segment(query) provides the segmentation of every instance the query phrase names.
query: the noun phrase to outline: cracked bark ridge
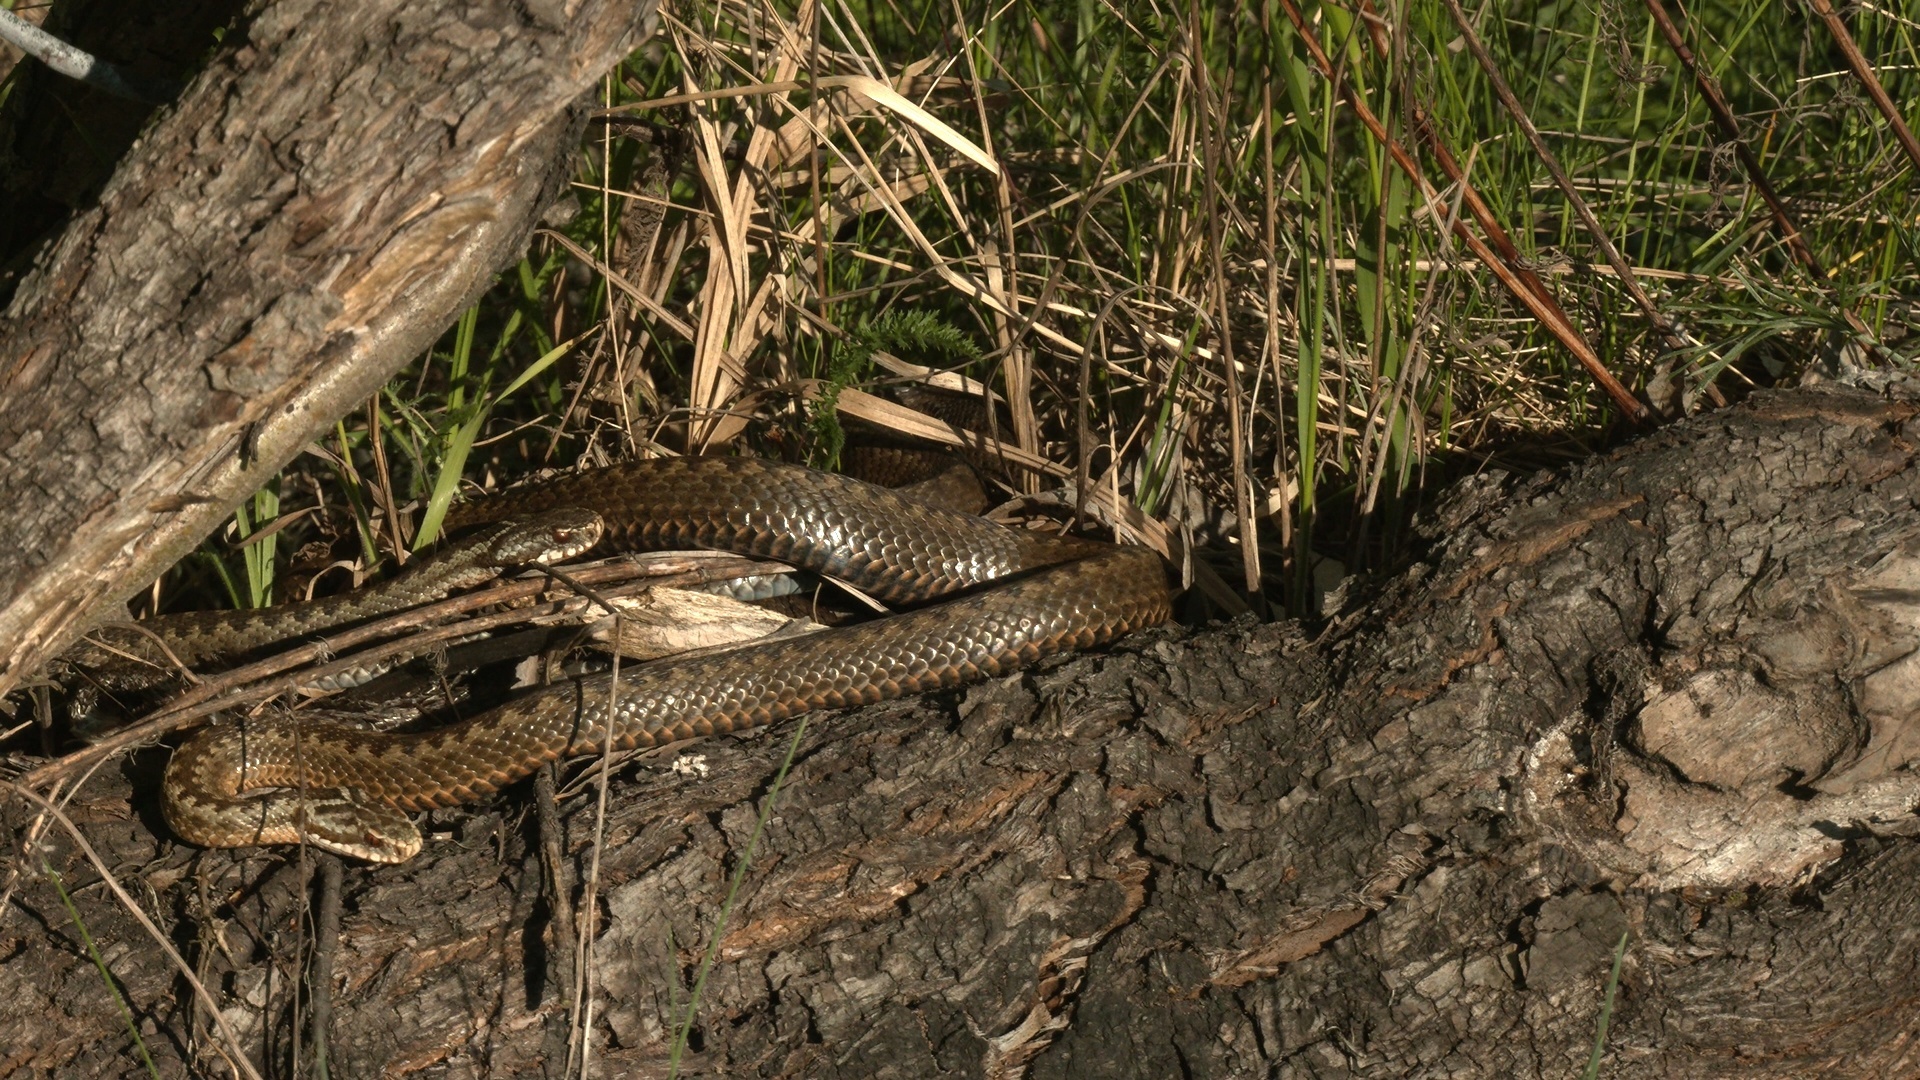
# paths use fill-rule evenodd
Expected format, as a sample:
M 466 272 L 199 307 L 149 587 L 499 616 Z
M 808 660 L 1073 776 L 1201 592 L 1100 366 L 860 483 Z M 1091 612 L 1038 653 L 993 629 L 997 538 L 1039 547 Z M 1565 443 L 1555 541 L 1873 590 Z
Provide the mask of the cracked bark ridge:
M 620 57 L 652 3 L 378 2 L 338 5 L 278 0 L 256 10 L 242 44 L 219 52 L 174 106 L 131 147 L 91 209 L 77 215 L 16 292 L 0 327 L 0 500 L 15 509 L 0 521 L 0 549 L 17 554 L 0 567 L 0 694 L 82 631 L 81 621 L 149 582 L 216 527 L 242 498 L 428 344 L 523 246 L 530 224 L 556 193 L 560 166 L 575 144 L 577 101 Z
M 685 1068 L 689 1074 L 847 1076 L 1568 1076 L 1585 1064 L 1616 942 L 1630 936 L 1603 1075 L 1624 1077 L 1891 1076 L 1920 1073 L 1910 1029 L 1920 988 L 1910 676 L 1920 632 L 1915 405 L 1834 393 L 1773 395 L 1663 431 L 1562 475 L 1466 483 L 1430 522 L 1431 554 L 1315 643 L 1284 623 L 1165 632 L 970 690 L 812 720 L 723 935 Z M 563 1071 L 566 972 L 553 970 L 536 837 L 520 793 L 489 809 L 437 812 L 426 856 L 400 867 L 351 870 L 332 995 L 337 1067 L 354 1076 L 410 1068 L 471 1077 Z M 603 911 L 594 925 L 594 1061 L 609 1075 L 662 1075 L 678 1011 L 794 727 L 685 748 L 670 769 L 623 765 L 600 839 Z M 178 942 L 208 941 L 193 954 L 257 1045 L 282 1054 L 296 890 L 285 854 L 172 851 L 125 808 L 151 799 L 149 771 L 86 788 L 78 812 L 107 857 L 145 872 Z M 65 1076 L 116 1075 L 127 1066 L 118 1020 L 47 885 L 24 881 L 0 930 L 0 1043 Z M 176 981 L 58 842 L 55 857 L 154 1045 L 184 1047 L 190 1024 Z M 579 880 L 596 830 L 590 797 L 568 803 L 566 847 Z

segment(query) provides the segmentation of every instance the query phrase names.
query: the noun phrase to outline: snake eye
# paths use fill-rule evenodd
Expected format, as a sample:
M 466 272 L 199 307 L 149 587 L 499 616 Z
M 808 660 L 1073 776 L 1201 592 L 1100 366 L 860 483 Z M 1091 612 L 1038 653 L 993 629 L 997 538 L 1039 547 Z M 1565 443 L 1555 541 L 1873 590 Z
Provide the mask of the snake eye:
M 492 552 L 497 564 L 531 564 L 550 565 L 576 556 L 597 545 L 604 534 L 604 524 L 599 515 L 591 510 L 568 507 L 542 513 L 506 529 L 494 542 Z
M 579 522 L 557 526 L 554 531 L 555 547 L 565 550 L 565 554 L 548 561 L 556 561 L 560 558 L 568 558 L 583 553 L 597 545 L 603 536 L 604 526 L 598 515 L 590 512 L 582 512 L 587 516 Z

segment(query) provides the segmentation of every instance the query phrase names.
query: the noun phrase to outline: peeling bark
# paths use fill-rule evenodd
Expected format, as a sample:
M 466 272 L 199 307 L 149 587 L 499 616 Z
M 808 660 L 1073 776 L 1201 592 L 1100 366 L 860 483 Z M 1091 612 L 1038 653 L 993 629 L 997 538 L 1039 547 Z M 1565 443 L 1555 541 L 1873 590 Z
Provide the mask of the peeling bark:
M 1603 1076 L 1900 1076 L 1920 1072 L 1911 1035 L 1920 975 L 1914 667 L 1920 640 L 1920 407 L 1838 391 L 1773 395 L 1660 432 L 1559 476 L 1469 481 L 1430 523 L 1430 555 L 1314 642 L 1286 623 L 1136 635 L 1119 648 L 973 688 L 703 743 L 616 769 L 604 824 L 590 796 L 565 802 L 559 905 L 575 908 L 597 841 L 601 909 L 590 919 L 595 1007 L 587 1033 L 596 1075 L 665 1076 L 674 1024 L 789 743 L 799 746 L 732 908 L 682 1072 L 735 1076 L 1569 1076 L 1585 1065 L 1616 943 L 1629 938 Z M 525 790 L 481 807 L 432 814 L 427 855 L 397 868 L 349 867 L 331 994 L 335 1074 L 558 1075 L 566 1071 L 570 966 Z M 144 872 L 147 900 L 247 1034 L 245 1052 L 285 1070 L 305 887 L 293 852 L 196 853 L 171 846 L 151 812 L 158 753 L 84 788 L 74 816 L 113 867 Z M 132 1061 L 113 1006 L 45 879 L 25 876 L 0 926 L 0 1071 L 121 1076 Z M 156 1051 L 217 1068 L 175 974 L 57 833 L 48 847 Z
M 0 693 L 6 692 L 84 629 L 84 619 L 155 578 L 221 522 L 233 506 L 430 342 L 523 246 L 530 224 L 554 196 L 558 165 L 576 146 L 574 102 L 620 57 L 651 3 L 353 3 L 278 0 L 256 9 L 239 45 L 221 51 L 121 160 L 93 205 L 75 217 L 14 294 L 0 329 L 0 500 L 12 509 L 0 522 Z

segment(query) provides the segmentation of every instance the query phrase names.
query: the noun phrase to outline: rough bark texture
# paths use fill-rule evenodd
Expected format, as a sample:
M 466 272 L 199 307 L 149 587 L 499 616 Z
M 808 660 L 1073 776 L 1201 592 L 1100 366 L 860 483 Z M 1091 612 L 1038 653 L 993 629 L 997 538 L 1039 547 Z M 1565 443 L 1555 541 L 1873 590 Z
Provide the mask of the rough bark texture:
M 805 730 L 722 936 L 682 1073 L 735 1076 L 1577 1076 L 1592 1044 L 1616 942 L 1629 937 L 1602 1075 L 1644 1077 L 1920 1075 L 1912 1028 L 1920 997 L 1920 848 L 1911 840 L 1920 652 L 1920 408 L 1866 396 L 1781 394 L 1675 427 L 1563 475 L 1468 484 L 1437 519 L 1432 555 L 1314 643 L 1284 623 L 1145 633 L 1114 650 L 952 694 L 815 719 Z M 673 1027 L 795 728 L 791 725 L 615 771 L 609 815 L 597 833 L 592 795 L 565 804 L 564 839 L 540 828 L 523 789 L 482 808 L 437 813 L 427 855 L 398 868 L 349 867 L 329 997 L 334 1075 L 515 1076 L 566 1072 L 572 946 L 559 928 L 581 897 L 572 883 L 551 901 L 538 858 L 543 838 L 558 843 L 569 882 L 598 866 L 601 909 L 591 920 L 593 1075 L 665 1076 Z M 293 1061 L 307 889 L 293 852 L 195 853 L 166 842 L 150 809 L 158 754 L 87 786 L 73 808 L 81 826 L 220 998 L 246 1053 L 285 1074 Z M 133 1067 L 129 1038 L 62 905 L 33 863 L 0 926 L 0 1074 L 123 1075 Z M 157 1057 L 226 1074 L 179 978 L 58 832 L 46 846 Z
M 276 0 L 255 12 L 240 47 L 221 51 L 126 154 L 92 206 L 76 216 L 12 297 L 0 334 L 0 477 L 0 625 L 0 694 L 78 634 L 82 618 L 155 578 L 304 445 L 425 347 L 523 245 L 531 221 L 553 196 L 556 166 L 576 145 L 571 106 L 620 56 L 652 4 L 609 0 L 320 3 Z

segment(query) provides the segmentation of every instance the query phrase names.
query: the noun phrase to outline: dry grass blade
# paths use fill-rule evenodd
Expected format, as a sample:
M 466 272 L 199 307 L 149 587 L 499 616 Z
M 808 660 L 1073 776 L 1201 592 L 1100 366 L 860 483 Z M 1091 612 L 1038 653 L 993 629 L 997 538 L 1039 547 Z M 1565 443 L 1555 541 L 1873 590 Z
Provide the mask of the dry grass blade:
M 893 88 L 868 76 L 829 76 L 821 78 L 817 84 L 823 88 L 835 87 L 848 89 L 901 115 L 996 177 L 1001 175 L 1001 169 L 991 155 L 950 126 L 906 98 Z
M 583 247 L 565 235 L 544 229 L 541 233 L 581 260 L 605 280 L 619 289 L 684 340 L 691 342 L 697 338 L 697 330 L 660 305 L 657 300 L 595 257 Z
M 1649 322 L 1679 348 L 1695 344 L 1660 311 L 1635 277 L 1631 266 L 1613 243 L 1605 228 L 1576 188 L 1500 71 L 1498 64 L 1488 52 L 1458 0 L 1445 0 L 1467 48 L 1486 75 L 1497 96 L 1587 230 L 1588 238 L 1600 252 Z
M 1214 307 L 1226 393 L 1227 436 L 1232 473 L 1232 489 L 1246 594 L 1260 597 L 1262 576 L 1256 521 L 1253 516 L 1250 481 L 1247 473 L 1242 392 L 1232 341 L 1232 308 L 1228 293 L 1230 287 L 1225 266 L 1226 231 L 1221 219 L 1220 180 L 1223 136 L 1218 134 L 1216 113 L 1223 103 L 1216 101 L 1205 62 L 1195 62 L 1190 68 L 1195 90 L 1195 114 L 1198 121 L 1197 140 L 1202 146 L 1204 202 L 1209 238 L 1209 290 Z M 1203 33 L 1198 0 L 1189 0 L 1188 34 L 1191 42 L 1199 42 Z
M 942 445 L 978 449 L 1024 470 L 1061 477 L 1070 476 L 1072 472 L 1050 460 L 1028 452 L 1012 444 L 995 439 L 862 391 L 847 389 L 841 391 L 837 400 L 840 411 L 849 418 L 864 421 L 911 438 Z
M 1874 71 L 1872 65 L 1860 51 L 1843 21 L 1828 0 L 1808 0 L 1809 5 L 1822 20 L 1833 37 L 1851 69 L 1880 113 L 1916 171 L 1920 175 L 1920 144 Z
M 1513 297 L 1522 303 L 1576 359 L 1622 413 L 1637 420 L 1647 417 L 1647 411 L 1604 365 L 1586 339 L 1571 324 L 1563 312 L 1543 299 L 1542 291 L 1528 281 L 1519 268 L 1499 257 L 1461 221 L 1454 219 L 1454 231 L 1497 276 Z M 1409 154 L 1389 137 L 1385 127 L 1367 104 L 1340 75 L 1292 0 L 1279 0 L 1323 75 L 1340 87 L 1342 94 L 1369 132 L 1379 141 L 1420 190 L 1435 221 L 1447 220 L 1443 202 Z
M 1828 273 L 1807 242 L 1793 216 L 1767 176 L 1766 170 L 1743 137 L 1738 123 L 1712 75 L 1701 66 L 1661 0 L 1643 0 L 1670 46 L 1693 77 L 1697 88 L 1708 103 L 1716 122 L 1733 148 L 1755 189 L 1772 213 L 1782 239 L 1794 256 L 1817 281 L 1828 280 Z M 1851 328 L 1865 340 L 1872 341 L 1875 337 L 1856 312 L 1848 308 L 1840 313 Z

